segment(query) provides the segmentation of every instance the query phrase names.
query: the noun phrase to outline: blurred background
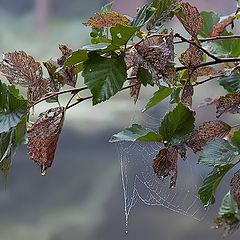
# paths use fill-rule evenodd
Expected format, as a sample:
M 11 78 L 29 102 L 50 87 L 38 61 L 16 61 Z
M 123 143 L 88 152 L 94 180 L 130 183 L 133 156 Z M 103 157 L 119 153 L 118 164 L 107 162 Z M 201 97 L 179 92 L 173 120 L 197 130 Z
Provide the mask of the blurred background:
M 111 135 L 129 125 L 132 118 L 145 119 L 162 116 L 170 107 L 166 104 L 160 104 L 145 116 L 138 118 L 138 114 L 151 96 L 153 89 L 142 92 L 139 104 L 135 106 L 127 93 L 120 93 L 109 101 L 98 106 L 92 107 L 90 102 L 81 104 L 70 111 L 67 115 L 63 131 L 60 138 L 54 164 L 44 177 L 40 175 L 38 167 L 27 158 L 26 147 L 22 147 L 15 158 L 6 188 L 1 183 L 0 194 L 0 240 L 80 240 L 118 240 L 123 239 L 154 240 L 161 239 L 165 240 L 216 239 L 221 238 L 221 232 L 210 229 L 212 217 L 216 216 L 220 201 L 216 202 L 215 206 L 209 209 L 206 216 L 202 221 L 198 221 L 188 216 L 181 215 L 163 207 L 146 206 L 139 201 L 132 210 L 129 221 L 128 234 L 125 233 L 124 201 L 120 170 L 120 163 L 117 145 L 107 143 Z M 2 53 L 10 51 L 23 50 L 40 62 L 59 57 L 58 44 L 65 44 L 74 49 L 88 43 L 89 29 L 81 24 L 101 8 L 107 1 L 103 0 L 20 0 L 0 0 L 0 49 Z M 217 11 L 223 14 L 229 14 L 235 11 L 235 0 L 201 1 L 191 1 L 201 10 L 210 10 Z M 144 4 L 145 0 L 115 0 L 114 9 L 128 15 L 134 15 L 136 8 Z M 216 97 L 224 91 L 211 82 L 203 92 L 199 86 L 195 100 L 195 106 L 206 97 Z M 178 181 L 181 182 L 181 176 L 189 176 L 188 182 L 199 180 L 206 174 L 206 169 L 201 169 L 201 173 L 194 171 L 196 159 L 192 156 L 186 161 L 191 161 L 193 171 L 188 175 L 189 168 L 182 167 L 180 176 Z M 214 119 L 214 108 L 209 107 L 200 111 L 198 121 Z M 226 177 L 225 184 L 218 193 L 219 200 L 228 190 L 229 179 Z M 43 104 L 36 109 L 38 113 L 47 107 Z M 228 239 L 239 239 L 239 232 Z M 238 120 L 233 118 L 227 121 L 234 122 Z M 151 158 L 148 165 L 151 166 Z

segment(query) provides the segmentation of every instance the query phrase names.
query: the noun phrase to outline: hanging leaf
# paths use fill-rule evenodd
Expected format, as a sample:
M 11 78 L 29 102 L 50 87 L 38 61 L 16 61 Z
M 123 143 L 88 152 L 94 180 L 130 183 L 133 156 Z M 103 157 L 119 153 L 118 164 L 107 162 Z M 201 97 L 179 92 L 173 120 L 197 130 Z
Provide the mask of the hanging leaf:
M 152 76 L 148 70 L 141 67 L 139 67 L 136 75 L 138 80 L 140 81 L 142 85 L 147 86 L 148 84 L 152 86 L 154 85 L 153 81 L 152 80 Z
M 190 44 L 189 48 L 184 52 L 181 55 L 179 59 L 180 62 L 185 66 L 189 68 L 193 68 L 197 66 L 202 63 L 203 57 L 203 52 L 197 47 L 191 44 Z
M 41 173 L 44 175 L 47 168 L 51 167 L 54 157 L 57 145 L 58 139 L 62 129 L 64 118 L 64 113 L 65 109 L 62 107 L 58 107 L 56 108 L 52 108 L 47 111 L 40 114 L 39 117 L 32 127 L 28 132 L 28 152 L 31 159 L 38 164 L 41 168 Z
M 234 175 L 232 179 L 231 178 L 230 188 L 230 192 L 234 199 L 240 207 L 240 170 L 238 170 Z
M 176 15 L 179 20 L 182 24 L 188 33 L 192 36 L 196 37 L 198 34 L 201 28 L 203 23 L 203 19 L 199 12 L 197 8 L 190 5 L 190 3 L 186 2 L 184 2 L 180 4 L 181 7 L 179 11 Z
M 123 55 L 119 56 L 113 53 L 111 58 L 103 57 L 98 54 L 99 53 L 91 52 L 89 54 L 88 60 L 84 62 L 84 69 L 82 75 L 84 77 L 84 81 L 90 90 L 93 96 L 93 106 L 108 99 L 119 91 L 120 91 L 124 83 L 127 79 L 127 71 L 126 66 Z
M 71 53 L 71 54 L 66 60 L 64 64 L 64 66 L 69 67 L 76 64 L 86 61 L 88 57 L 88 51 L 86 50 L 80 49 L 78 50 Z
M 154 93 L 153 96 L 149 101 L 146 106 L 143 110 L 143 112 L 147 111 L 148 110 L 156 105 L 172 94 L 173 89 L 169 87 L 161 86 L 159 86 L 159 90 Z
M 176 187 L 177 175 L 177 165 L 178 155 L 178 151 L 176 146 L 173 146 L 168 149 L 166 148 L 160 150 L 159 152 L 153 160 L 153 168 L 154 172 L 160 179 L 164 180 L 166 177 L 171 176 L 170 181 L 170 188 L 172 188 Z
M 192 107 L 192 99 L 194 92 L 194 90 L 192 84 L 191 85 L 190 81 L 187 81 L 184 86 L 183 89 L 181 97 L 181 102 L 185 105 L 190 108 Z
M 186 136 L 188 134 L 193 130 L 194 126 L 194 120 L 193 112 L 187 107 L 181 103 L 179 103 L 173 110 L 166 114 L 166 115 L 161 123 L 159 130 L 159 132 L 163 137 L 164 141 L 175 143 L 179 144 Z
M 231 145 L 227 140 L 216 138 L 207 144 L 204 148 L 200 155 L 199 159 L 199 163 L 205 164 L 206 165 L 215 167 L 231 163 L 235 157 L 239 155 L 238 149 Z
M 222 77 L 219 78 L 219 84 L 224 87 L 224 89 L 228 91 L 229 93 L 240 92 L 240 74 L 231 74 L 230 76 L 226 76 Z
M 176 9 L 178 5 L 179 0 L 153 0 L 151 6 L 152 7 L 156 9 L 154 14 L 150 20 L 147 25 L 147 30 L 150 31 L 157 31 L 159 27 L 160 27 L 168 21 L 174 16 L 174 12 Z
M 134 141 L 149 142 L 158 142 L 162 141 L 162 136 L 159 134 L 150 129 L 137 124 L 133 124 L 131 127 L 127 128 L 121 132 L 118 133 L 113 135 L 110 140 L 110 142 L 127 141 L 131 141 L 136 142 Z
M 210 37 L 214 37 L 218 36 L 224 31 L 226 27 L 232 24 L 235 18 L 233 16 L 229 16 L 229 17 L 224 19 L 224 20 L 217 23 L 214 27 L 211 33 L 210 32 Z
M 232 164 L 227 164 L 219 167 L 215 167 L 212 172 L 210 172 L 204 180 L 202 185 L 199 190 L 198 193 L 200 197 L 201 202 L 203 203 L 205 207 L 207 207 L 211 204 L 214 204 L 215 200 L 215 194 L 218 187 L 222 179 L 225 175 L 234 165 Z
M 130 86 L 131 85 L 135 85 L 130 88 L 130 96 L 133 98 L 134 102 L 135 103 L 136 103 L 139 97 L 141 87 L 141 83 L 138 79 L 137 77 L 133 78 L 132 77 L 137 75 L 138 69 L 139 68 L 133 68 L 133 69 L 130 76 L 131 77 L 128 81 Z
M 217 118 L 221 116 L 224 113 L 231 113 L 233 114 L 240 113 L 240 93 L 230 93 L 232 94 L 228 94 L 225 96 L 220 97 L 216 102 L 216 106 L 217 112 L 216 110 L 217 116 Z
M 237 212 L 238 214 L 238 206 L 231 193 L 229 191 L 224 197 L 220 208 L 219 211 L 219 215 L 221 216 L 233 214 L 234 216 Z
M 208 66 L 206 67 L 202 67 L 197 69 L 193 72 L 192 77 L 198 77 L 207 76 L 211 76 L 216 75 L 220 73 L 221 72 L 216 69 L 216 68 Z
M 186 142 L 187 146 L 191 148 L 193 151 L 195 153 L 202 150 L 205 145 L 212 140 L 216 138 L 222 138 L 226 136 L 230 131 L 231 130 L 231 126 L 222 121 L 217 120 L 215 121 L 210 121 L 202 123 L 196 131 L 195 129 L 189 138 Z

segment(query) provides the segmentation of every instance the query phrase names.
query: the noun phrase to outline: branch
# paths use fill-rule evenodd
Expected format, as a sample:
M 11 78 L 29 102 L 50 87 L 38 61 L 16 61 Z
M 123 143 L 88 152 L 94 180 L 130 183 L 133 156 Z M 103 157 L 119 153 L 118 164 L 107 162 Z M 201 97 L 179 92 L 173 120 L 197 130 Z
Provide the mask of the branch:
M 233 39 L 239 39 L 240 37 L 240 35 L 229 35 L 227 36 L 218 36 L 214 37 L 202 38 L 198 38 L 198 41 L 201 42 L 214 41 L 218 40 Z M 179 41 L 175 41 L 174 44 L 177 44 L 185 42 L 186 41 L 181 40 Z M 190 42 L 190 39 L 189 40 Z
M 213 80 L 222 76 L 224 75 L 218 75 L 216 76 L 210 77 L 202 81 L 195 82 L 193 85 L 194 86 L 200 85 L 212 80 Z

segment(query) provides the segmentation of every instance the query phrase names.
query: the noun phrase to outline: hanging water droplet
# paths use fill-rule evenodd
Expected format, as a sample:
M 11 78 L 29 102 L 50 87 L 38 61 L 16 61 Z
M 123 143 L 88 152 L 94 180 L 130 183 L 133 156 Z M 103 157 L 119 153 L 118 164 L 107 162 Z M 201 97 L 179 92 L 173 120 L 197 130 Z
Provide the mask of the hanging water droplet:
M 46 169 L 45 165 L 42 165 L 41 168 L 40 172 L 43 177 L 46 173 Z

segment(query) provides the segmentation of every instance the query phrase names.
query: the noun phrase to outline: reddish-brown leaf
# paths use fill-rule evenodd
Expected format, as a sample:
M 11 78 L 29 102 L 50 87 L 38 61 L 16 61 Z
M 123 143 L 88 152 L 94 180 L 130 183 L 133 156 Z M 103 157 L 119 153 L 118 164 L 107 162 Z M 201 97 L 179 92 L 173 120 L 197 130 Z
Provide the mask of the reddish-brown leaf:
M 202 150 L 205 145 L 212 140 L 216 138 L 226 137 L 225 136 L 230 132 L 231 128 L 228 124 L 222 121 L 216 120 L 215 121 L 211 121 L 202 123 L 196 131 L 195 129 L 189 138 L 186 142 L 187 146 L 191 148 L 193 151 L 195 153 Z
M 187 2 L 183 2 L 182 4 L 181 2 L 181 8 L 180 12 L 176 14 L 177 17 L 184 27 L 189 34 L 193 36 L 197 36 L 200 30 L 203 23 L 203 18 L 200 14 L 197 8 L 192 6 Z
M 31 56 L 27 55 L 24 51 L 19 51 L 21 52 L 14 51 L 16 52 L 8 53 L 4 54 L 2 63 L 1 61 L 0 64 L 0 73 L 6 77 L 10 83 L 14 84 L 18 84 L 25 87 L 32 86 L 37 82 L 39 82 L 42 78 L 42 69 L 40 63 L 36 62 Z
M 193 68 L 198 65 L 202 62 L 203 54 L 203 52 L 197 47 L 191 44 L 190 44 L 189 48 L 186 51 L 182 53 L 179 59 L 181 63 L 185 66 L 189 68 Z
M 61 57 L 57 59 L 57 62 L 60 67 L 62 67 L 67 59 L 72 53 L 72 49 L 69 48 L 65 45 L 59 45 L 59 50 L 61 51 L 62 55 Z
M 192 99 L 194 92 L 194 90 L 192 84 L 191 85 L 190 81 L 187 81 L 184 86 L 183 89 L 182 93 L 181 98 L 182 103 L 184 104 L 190 108 L 192 107 Z
M 230 187 L 230 191 L 231 195 L 232 195 L 239 206 L 240 206 L 240 170 L 238 170 L 234 175 L 232 179 L 231 180 Z
M 28 132 L 28 151 L 29 155 L 33 161 L 37 163 L 41 168 L 41 173 L 44 174 L 47 168 L 51 167 L 54 157 L 57 145 L 58 139 L 62 129 L 64 118 L 64 107 L 58 107 L 56 108 L 52 108 L 47 111 L 40 114 L 38 119 L 31 128 Z
M 234 93 L 232 94 L 228 94 L 225 96 L 220 97 L 216 102 L 217 116 L 218 117 L 219 117 L 224 113 L 228 112 L 233 114 L 240 113 L 240 93 Z
M 194 71 L 192 75 L 194 77 L 210 76 L 216 75 L 220 73 L 220 71 L 213 67 L 208 66 L 206 67 L 199 68 Z
M 167 176 L 171 176 L 170 181 L 170 188 L 172 188 L 176 186 L 177 176 L 177 166 L 178 154 L 178 150 L 176 146 L 171 146 L 173 147 L 161 149 L 154 159 L 153 160 L 153 168 L 154 172 L 160 179 L 164 180 Z
M 116 25 L 117 24 L 125 25 L 126 26 L 130 24 L 130 22 L 128 18 L 122 15 L 117 12 L 98 12 L 100 13 L 96 13 L 95 16 L 90 18 L 84 25 L 89 26 L 93 28 L 98 28 L 111 27 Z
M 135 103 L 136 103 L 139 97 L 139 95 L 141 87 L 140 81 L 139 81 L 136 76 L 136 78 L 130 78 L 128 82 L 129 82 L 129 86 L 130 85 L 138 84 L 136 85 L 131 87 L 130 90 L 130 96 L 133 98 L 134 102 Z M 134 67 L 131 73 L 131 76 L 135 76 L 137 75 L 138 67 Z
M 210 37 L 214 37 L 218 36 L 224 31 L 226 27 L 233 23 L 233 22 L 235 18 L 233 16 L 229 16 L 229 17 L 218 23 L 214 26 L 213 30 L 210 34 Z

